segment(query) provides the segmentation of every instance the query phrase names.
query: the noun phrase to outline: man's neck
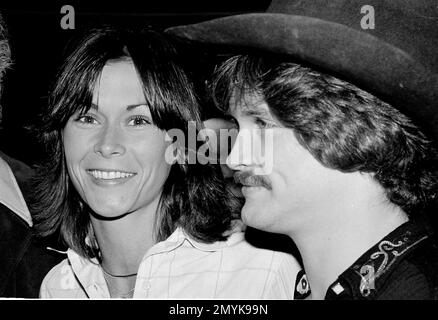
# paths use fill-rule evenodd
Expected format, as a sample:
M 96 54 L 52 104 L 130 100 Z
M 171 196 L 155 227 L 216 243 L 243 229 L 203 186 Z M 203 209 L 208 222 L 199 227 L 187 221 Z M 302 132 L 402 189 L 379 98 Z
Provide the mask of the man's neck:
M 407 216 L 402 210 L 384 205 L 380 207 L 356 207 L 352 210 L 341 212 L 324 212 L 334 219 L 327 219 L 323 227 L 300 233 L 296 232 L 289 235 L 297 245 L 303 259 L 304 267 L 312 292 L 312 299 L 324 299 L 329 286 L 347 269 L 368 250 L 391 232 L 408 220 Z

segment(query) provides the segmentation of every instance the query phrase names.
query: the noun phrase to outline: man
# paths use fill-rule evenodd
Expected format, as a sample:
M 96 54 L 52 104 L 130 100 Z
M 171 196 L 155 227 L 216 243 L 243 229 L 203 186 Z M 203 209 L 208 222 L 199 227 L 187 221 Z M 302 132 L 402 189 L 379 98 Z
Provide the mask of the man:
M 438 47 L 438 20 L 429 17 L 438 17 L 437 6 L 431 1 L 279 1 L 273 1 L 266 14 L 250 14 L 228 17 L 194 25 L 173 28 L 168 31 L 194 42 L 251 54 L 231 57 L 217 69 L 211 86 L 214 100 L 231 118 L 240 132 L 226 163 L 235 171 L 235 180 L 241 183 L 246 202 L 242 210 L 242 220 L 249 225 L 267 231 L 285 234 L 294 240 L 302 256 L 305 273 L 297 278 L 296 297 L 318 299 L 438 299 L 438 249 L 432 236 L 428 213 L 435 214 L 438 194 L 438 156 L 434 145 L 438 140 L 438 61 L 436 54 Z M 375 29 L 364 27 L 362 12 L 375 13 Z M 260 149 L 271 150 L 272 161 Z
M 32 219 L 20 189 L 24 191 L 28 185 L 28 180 L 31 175 L 31 170 L 23 163 L 11 158 L 0 151 L 0 278 L 0 297 L 38 297 L 39 288 L 43 278 L 53 265 L 61 260 L 56 254 L 48 251 L 42 247 L 42 243 L 38 243 L 32 236 Z M 6 27 L 0 14 L 0 94 L 2 88 L 1 83 L 5 72 L 11 62 Z

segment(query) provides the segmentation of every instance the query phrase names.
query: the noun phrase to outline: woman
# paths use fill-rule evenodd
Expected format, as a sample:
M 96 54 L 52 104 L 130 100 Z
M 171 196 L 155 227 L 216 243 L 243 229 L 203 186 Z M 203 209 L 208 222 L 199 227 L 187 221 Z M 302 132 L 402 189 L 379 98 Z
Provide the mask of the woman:
M 43 118 L 43 137 L 50 159 L 41 169 L 35 189 L 35 210 L 38 214 L 37 227 L 42 235 L 49 235 L 58 231 L 69 248 L 66 259 L 49 272 L 42 284 L 40 297 L 71 298 L 285 298 L 292 298 L 295 278 L 299 266 L 293 256 L 268 250 L 257 249 L 246 242 L 238 224 L 232 223 L 234 216 L 230 201 L 217 168 L 210 165 L 187 164 L 188 150 L 181 144 L 173 143 L 166 132 L 176 128 L 187 134 L 189 121 L 195 121 L 200 129 L 199 109 L 192 87 L 179 62 L 179 58 L 169 41 L 162 35 L 150 30 L 135 32 L 107 29 L 92 31 L 68 58 L 59 75 Z M 178 161 L 169 162 L 168 154 L 176 154 Z

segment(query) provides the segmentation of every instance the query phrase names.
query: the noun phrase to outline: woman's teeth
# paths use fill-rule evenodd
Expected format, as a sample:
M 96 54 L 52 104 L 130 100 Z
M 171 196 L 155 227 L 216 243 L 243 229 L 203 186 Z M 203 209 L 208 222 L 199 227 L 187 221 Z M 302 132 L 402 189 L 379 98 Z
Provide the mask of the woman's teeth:
M 134 173 L 123 172 L 119 171 L 105 171 L 93 170 L 89 170 L 90 174 L 94 177 L 98 179 L 110 180 L 111 179 L 119 179 L 126 178 L 130 177 L 134 175 Z

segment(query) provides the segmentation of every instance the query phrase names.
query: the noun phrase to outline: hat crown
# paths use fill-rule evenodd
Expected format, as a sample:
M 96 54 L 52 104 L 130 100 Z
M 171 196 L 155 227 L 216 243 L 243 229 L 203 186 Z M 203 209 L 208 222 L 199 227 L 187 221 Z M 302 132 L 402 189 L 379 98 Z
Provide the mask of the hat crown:
M 298 15 L 328 17 L 332 14 L 335 18 L 340 14 L 345 14 L 349 12 L 355 12 L 359 13 L 362 7 L 367 6 L 372 6 L 376 11 L 389 12 L 400 14 L 416 16 L 419 20 L 433 20 L 437 21 L 438 17 L 438 4 L 436 0 L 272 0 L 265 13 L 278 13 Z
M 438 0 L 273 0 L 265 13 L 251 13 L 225 17 L 197 24 L 172 28 L 167 31 L 175 35 L 196 42 L 209 45 L 218 52 L 237 53 L 257 52 L 279 55 L 284 58 L 313 67 L 347 81 L 375 95 L 384 101 L 388 102 L 413 119 L 434 138 L 438 146 Z M 368 23 L 366 19 L 372 19 L 374 23 Z
M 273 0 L 268 8 L 267 13 L 285 14 L 297 16 L 305 16 L 344 25 L 348 27 L 374 36 L 408 53 L 415 59 L 427 61 L 426 65 L 438 71 L 438 2 L 434 0 Z M 364 28 L 363 21 L 367 15 L 372 14 L 374 21 L 373 28 Z

